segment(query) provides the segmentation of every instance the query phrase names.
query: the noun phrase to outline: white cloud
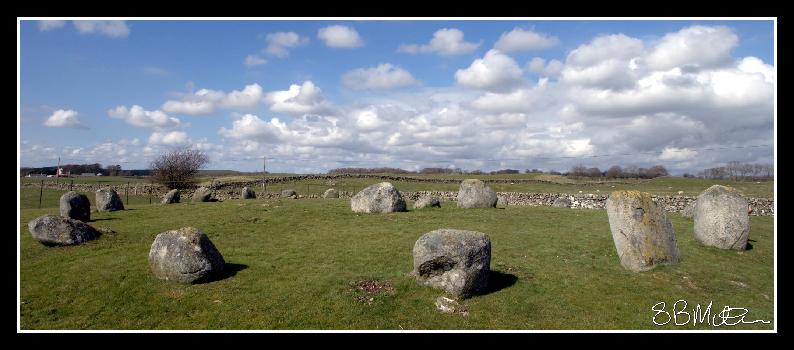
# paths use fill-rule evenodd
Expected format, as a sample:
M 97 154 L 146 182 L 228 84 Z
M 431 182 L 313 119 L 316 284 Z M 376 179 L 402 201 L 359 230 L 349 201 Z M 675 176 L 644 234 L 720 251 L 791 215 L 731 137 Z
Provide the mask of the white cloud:
M 273 112 L 282 113 L 293 115 L 314 114 L 321 114 L 330 113 L 333 108 L 332 104 L 325 99 L 321 92 L 320 88 L 310 81 L 305 81 L 302 85 L 292 84 L 288 90 L 284 91 L 275 91 L 266 94 L 264 100 L 270 104 L 270 108 Z
M 38 27 L 40 31 L 47 31 L 49 30 L 61 28 L 65 26 L 66 21 L 62 20 L 42 20 L 38 21 Z
M 411 53 L 411 54 L 422 53 L 433 53 L 441 55 L 458 55 L 471 53 L 479 47 L 481 43 L 466 42 L 464 39 L 464 34 L 461 30 L 453 28 L 444 28 L 435 32 L 429 44 L 424 45 L 410 44 L 403 44 L 398 48 L 398 52 Z
M 456 71 L 455 76 L 457 83 L 463 86 L 498 92 L 504 92 L 512 90 L 523 83 L 522 70 L 513 59 L 497 50 L 489 50 L 483 58 L 477 59 L 467 68 Z
M 698 155 L 698 151 L 686 148 L 665 147 L 659 157 L 660 160 L 679 161 L 683 161 L 690 160 L 694 158 Z
M 318 30 L 318 38 L 322 40 L 328 47 L 337 48 L 355 48 L 363 46 L 364 44 L 357 31 L 353 28 L 341 25 L 333 25 L 331 26 L 325 27 Z
M 192 115 L 196 115 L 213 113 L 218 108 L 241 109 L 249 109 L 255 107 L 262 101 L 264 94 L 262 87 L 255 82 L 254 84 L 246 85 L 243 90 L 234 90 L 228 93 L 219 90 L 201 89 L 193 94 L 184 96 L 182 100 L 170 100 L 165 102 L 162 106 L 162 110 L 168 113 Z
M 269 45 L 264 50 L 267 54 L 282 58 L 289 56 L 289 49 L 299 47 L 308 44 L 309 39 L 305 37 L 302 37 L 298 34 L 294 32 L 278 32 L 274 33 L 271 33 L 266 36 L 266 41 Z
M 342 77 L 342 84 L 348 88 L 356 90 L 375 89 L 390 89 L 405 86 L 413 85 L 418 83 L 408 71 L 399 67 L 387 63 L 385 64 L 380 64 L 376 67 L 355 69 L 346 73 Z
M 129 35 L 130 30 L 125 21 L 112 20 L 110 21 L 82 20 L 77 20 L 72 23 L 79 33 L 84 34 L 98 34 L 113 38 L 123 38 Z
M 604 61 L 611 60 L 617 60 L 628 61 L 635 57 L 639 56 L 643 53 L 644 45 L 641 40 L 620 34 L 614 35 L 606 35 L 597 37 L 588 44 L 582 45 L 570 52 L 566 60 L 567 65 L 579 67 L 585 67 L 592 66 Z
M 137 127 L 150 128 L 154 128 L 158 130 L 168 129 L 180 127 L 181 123 L 179 119 L 174 117 L 170 117 L 165 113 L 159 110 L 151 111 L 144 110 L 142 106 L 134 105 L 129 109 L 125 106 L 118 106 L 114 109 L 108 110 L 108 115 L 113 118 L 121 119 L 125 121 L 129 124 Z
M 169 132 L 161 131 L 154 131 L 149 138 L 148 143 L 151 145 L 167 145 L 171 146 L 187 144 L 188 138 L 186 133 L 182 131 L 173 131 Z
M 67 128 L 85 128 L 80 122 L 78 118 L 78 112 L 72 110 L 68 110 L 58 109 L 45 121 L 43 125 L 50 127 Z
M 259 65 L 263 65 L 267 63 L 267 60 L 264 59 L 256 55 L 249 55 L 251 54 L 247 55 L 244 61 L 245 66 L 251 67 Z
M 559 75 L 565 65 L 561 61 L 554 59 L 546 63 L 545 59 L 538 57 L 534 57 L 527 65 L 528 71 L 539 74 L 543 76 L 549 77 L 553 77 Z
M 504 33 L 500 36 L 499 40 L 495 43 L 494 48 L 504 52 L 531 51 L 541 50 L 555 46 L 559 43 L 559 39 L 554 36 L 550 36 L 545 34 L 519 28 L 514 28 L 512 31 Z
M 682 29 L 677 32 L 665 35 L 657 45 L 651 50 L 646 59 L 648 66 L 654 70 L 665 70 L 686 65 L 701 68 L 725 65 L 731 63 L 730 51 L 738 45 L 739 38 L 730 28 L 723 26 L 703 26 L 697 25 Z

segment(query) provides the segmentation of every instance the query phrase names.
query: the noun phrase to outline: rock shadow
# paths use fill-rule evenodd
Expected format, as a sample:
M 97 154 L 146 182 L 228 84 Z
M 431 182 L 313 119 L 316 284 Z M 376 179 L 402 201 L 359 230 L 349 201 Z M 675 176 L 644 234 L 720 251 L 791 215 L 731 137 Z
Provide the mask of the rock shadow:
M 235 276 L 238 272 L 248 268 L 248 265 L 242 264 L 226 263 L 223 270 L 218 273 L 199 280 L 194 281 L 194 284 L 201 284 L 213 282 L 223 280 Z
M 483 290 L 472 295 L 475 296 L 482 296 L 497 292 L 510 287 L 517 283 L 518 279 L 516 275 L 493 270 L 490 271 L 488 286 Z

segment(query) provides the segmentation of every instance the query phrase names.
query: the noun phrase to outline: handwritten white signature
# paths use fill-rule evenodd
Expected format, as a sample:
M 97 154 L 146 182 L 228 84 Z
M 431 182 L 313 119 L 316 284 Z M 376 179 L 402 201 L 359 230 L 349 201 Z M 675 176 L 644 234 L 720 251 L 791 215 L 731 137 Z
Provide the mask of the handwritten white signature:
M 758 320 L 748 321 L 744 319 L 749 310 L 745 308 L 725 306 L 719 313 L 712 315 L 711 312 L 713 302 L 711 300 L 704 310 L 699 303 L 689 313 L 686 300 L 678 300 L 673 305 L 671 312 L 666 311 L 666 303 L 663 301 L 655 304 L 650 308 L 654 313 L 652 321 L 655 325 L 660 326 L 666 325 L 672 321 L 677 326 L 683 326 L 691 323 L 694 327 L 699 323 L 709 325 L 714 327 L 729 326 L 734 326 L 738 324 L 744 324 L 761 323 L 768 324 L 772 321 Z

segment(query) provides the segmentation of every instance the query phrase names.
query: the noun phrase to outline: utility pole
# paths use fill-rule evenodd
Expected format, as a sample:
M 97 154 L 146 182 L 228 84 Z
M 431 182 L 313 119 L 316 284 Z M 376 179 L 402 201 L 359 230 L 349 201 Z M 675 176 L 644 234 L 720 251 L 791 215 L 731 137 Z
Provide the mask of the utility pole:
M 266 192 L 266 178 L 265 180 L 266 174 L 266 156 L 263 156 L 263 193 Z

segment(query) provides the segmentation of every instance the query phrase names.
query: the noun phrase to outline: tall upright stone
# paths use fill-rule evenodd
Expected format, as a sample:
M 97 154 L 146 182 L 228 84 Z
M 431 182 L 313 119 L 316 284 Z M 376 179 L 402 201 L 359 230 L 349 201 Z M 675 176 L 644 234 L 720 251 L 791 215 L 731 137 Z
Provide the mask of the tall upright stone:
M 636 272 L 649 270 L 660 264 L 674 264 L 679 262 L 680 255 L 674 230 L 663 209 L 654 202 L 650 194 L 637 191 L 614 191 L 607 200 L 606 209 L 613 239 L 622 267 Z
M 241 191 L 241 198 L 244 199 L 254 199 L 256 198 L 256 194 L 255 193 L 251 188 L 247 187 L 243 187 L 243 188 Z
M 85 222 L 90 221 L 90 213 L 91 211 L 89 199 L 84 194 L 80 194 L 74 191 L 70 191 L 63 194 L 60 198 L 59 204 L 60 206 L 60 215 Z
M 748 201 L 734 188 L 718 185 L 714 185 L 700 194 L 697 199 L 694 211 L 694 238 L 705 245 L 723 249 L 746 250 L 750 229 L 750 220 L 748 210 Z
M 98 212 L 108 212 L 120 210 L 124 210 L 124 206 L 122 201 L 116 191 L 112 188 L 103 188 L 96 191 L 96 204 Z
M 482 181 L 477 179 L 466 179 L 461 182 L 457 198 L 457 206 L 460 208 L 495 208 L 498 200 L 496 193 Z
M 366 213 L 377 213 L 400 212 L 406 211 L 406 203 L 399 191 L 390 183 L 386 182 L 371 185 L 354 195 L 351 200 L 351 208 L 353 212 Z
M 161 200 L 161 204 L 168 204 L 179 203 L 181 199 L 181 192 L 177 189 L 172 189 L 172 190 L 165 194 Z

